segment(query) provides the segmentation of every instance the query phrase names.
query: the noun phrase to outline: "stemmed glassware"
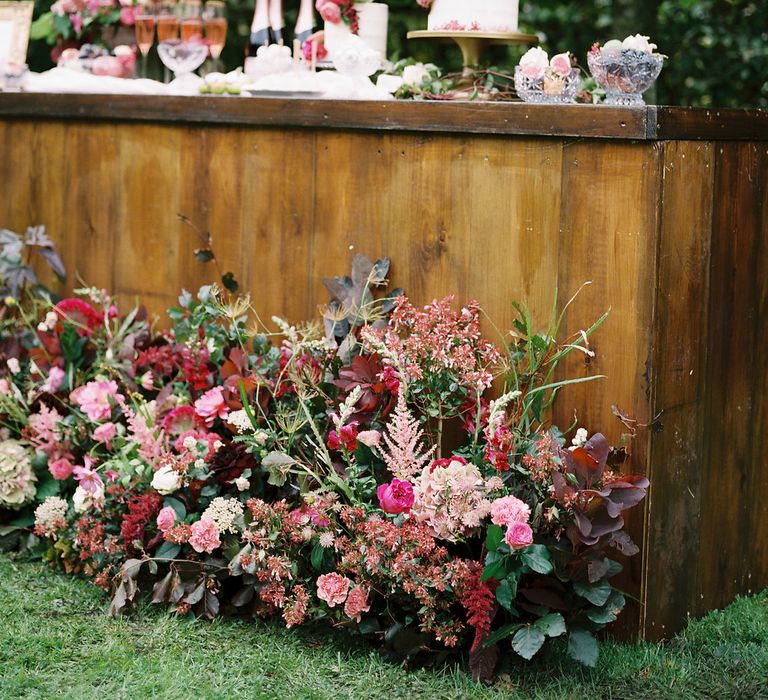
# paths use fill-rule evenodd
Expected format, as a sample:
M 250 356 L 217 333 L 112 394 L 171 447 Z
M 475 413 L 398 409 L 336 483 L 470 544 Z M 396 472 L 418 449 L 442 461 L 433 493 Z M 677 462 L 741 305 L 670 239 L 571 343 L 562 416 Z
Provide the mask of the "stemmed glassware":
M 151 47 L 154 43 L 155 25 L 155 17 L 154 8 L 148 0 L 144 0 L 137 5 L 134 15 L 136 42 L 142 57 L 142 77 L 147 78 L 147 56 Z
M 182 43 L 195 40 L 202 41 L 202 9 L 200 0 L 183 0 L 178 4 Z
M 214 69 L 218 67 L 218 61 L 226 41 L 227 27 L 226 6 L 222 0 L 208 0 L 203 11 L 203 19 L 206 38 L 208 41 Z
M 202 10 L 200 0 L 183 0 L 177 4 L 177 15 L 181 38 L 167 38 L 158 44 L 158 53 L 161 60 L 166 67 L 174 72 L 176 79 L 191 75 L 205 60 L 208 54 L 208 48 L 202 39 Z

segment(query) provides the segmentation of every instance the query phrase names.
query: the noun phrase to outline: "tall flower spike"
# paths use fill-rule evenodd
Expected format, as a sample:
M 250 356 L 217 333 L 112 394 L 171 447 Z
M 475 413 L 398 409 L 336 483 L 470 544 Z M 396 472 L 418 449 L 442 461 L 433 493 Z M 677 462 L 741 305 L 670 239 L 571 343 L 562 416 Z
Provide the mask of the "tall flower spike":
M 422 442 L 423 432 L 418 425 L 418 420 L 413 417 L 407 407 L 403 385 L 399 389 L 397 406 L 382 436 L 384 444 L 378 447 L 383 459 L 394 476 L 401 480 L 406 481 L 421 470 L 435 450 L 434 446 L 422 454 L 423 448 Z

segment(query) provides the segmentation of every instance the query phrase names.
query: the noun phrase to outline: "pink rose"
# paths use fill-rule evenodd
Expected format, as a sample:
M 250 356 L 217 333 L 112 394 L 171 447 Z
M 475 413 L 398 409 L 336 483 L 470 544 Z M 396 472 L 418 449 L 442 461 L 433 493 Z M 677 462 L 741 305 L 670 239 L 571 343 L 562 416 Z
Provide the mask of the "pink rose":
M 229 409 L 224 399 L 223 391 L 221 387 L 214 387 L 202 395 L 194 404 L 195 411 L 198 416 L 203 419 L 207 426 L 211 427 L 217 417 L 224 419 L 229 413 Z
M 317 0 L 316 5 L 317 10 L 320 14 L 324 21 L 334 24 L 337 24 L 341 22 L 341 11 L 339 6 L 330 0 Z
M 362 613 L 370 611 L 370 606 L 368 600 L 368 591 L 359 585 L 352 588 L 349 592 L 344 608 L 345 615 L 350 618 L 360 622 Z
M 557 75 L 564 78 L 569 76 L 572 71 L 572 64 L 570 54 L 568 52 L 555 55 L 550 62 L 550 69 Z
M 533 544 L 533 532 L 530 526 L 524 522 L 514 522 L 509 527 L 505 535 L 505 542 L 514 550 L 524 549 Z
M 344 603 L 347 597 L 350 586 L 352 582 L 347 578 L 340 575 L 336 572 L 319 576 L 317 580 L 317 594 L 320 599 L 324 601 L 331 607 Z
M 175 525 L 176 521 L 176 513 L 172 507 L 167 506 L 167 507 L 162 508 L 158 514 L 156 521 L 157 525 L 161 532 L 165 533 Z
M 66 480 L 72 473 L 74 468 L 70 461 L 64 458 L 61 458 L 54 461 L 49 464 L 49 470 L 55 480 Z
M 97 427 L 94 431 L 93 436 L 96 441 L 106 443 L 107 448 L 111 448 L 111 440 L 115 437 L 117 432 L 115 424 L 111 422 L 107 422 Z
M 110 398 L 118 396 L 117 383 L 111 381 L 91 381 L 71 392 L 70 397 L 86 414 L 91 421 L 103 421 L 110 417 L 112 409 Z
M 529 506 L 519 499 L 513 496 L 509 496 L 492 501 L 490 513 L 492 522 L 497 525 L 502 526 L 510 526 L 514 523 L 518 522 L 527 523 L 530 516 L 530 510 Z
M 213 521 L 207 518 L 203 518 L 192 525 L 189 539 L 189 543 L 197 553 L 205 552 L 210 554 L 221 545 L 218 528 Z
M 538 79 L 543 78 L 546 71 L 549 66 L 549 59 L 547 53 L 539 47 L 535 47 L 530 49 L 524 54 L 519 63 L 520 69 L 525 76 L 534 79 Z
M 131 7 L 122 7 L 120 11 L 120 23 L 126 26 L 130 26 L 134 25 L 135 21 L 134 14 L 134 9 Z
M 383 484 L 378 487 L 377 494 L 382 510 L 390 514 L 396 514 L 408 512 L 414 504 L 414 493 L 412 485 L 408 482 L 394 478 L 390 484 Z

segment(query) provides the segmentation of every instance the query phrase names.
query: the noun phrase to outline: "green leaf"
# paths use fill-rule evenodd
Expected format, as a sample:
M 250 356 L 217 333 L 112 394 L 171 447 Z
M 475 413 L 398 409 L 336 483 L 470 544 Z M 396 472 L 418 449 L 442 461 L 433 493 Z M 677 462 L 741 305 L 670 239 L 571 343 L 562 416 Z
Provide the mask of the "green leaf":
M 569 655 L 575 660 L 587 666 L 592 667 L 596 665 L 599 654 L 599 647 L 597 639 L 587 630 L 578 629 L 572 631 L 569 637 L 567 650 Z
M 515 652 L 528 661 L 540 650 L 544 643 L 546 638 L 543 632 L 533 626 L 525 626 L 517 631 L 512 640 L 512 647 Z
M 593 585 L 589 585 L 581 581 L 576 581 L 573 585 L 575 592 L 581 597 L 587 600 L 596 606 L 601 607 L 607 602 L 613 589 L 607 581 L 602 581 Z
M 613 591 L 609 599 L 604 606 L 590 609 L 585 613 L 588 619 L 598 625 L 604 625 L 616 620 L 618 615 L 625 606 L 625 598 L 619 591 Z
M 486 548 L 490 553 L 496 550 L 504 539 L 504 532 L 503 528 L 497 525 L 490 525 L 487 530 L 485 544 Z
M 547 636 L 552 637 L 560 636 L 565 633 L 566 629 L 563 617 L 560 613 L 551 613 L 540 618 L 534 625 L 538 629 Z
M 486 565 L 481 576 L 481 581 L 486 581 L 492 578 L 500 580 L 505 577 L 506 570 L 505 565 L 503 560 L 499 560 Z
M 197 260 L 202 263 L 210 262 L 214 258 L 214 254 L 212 250 L 207 248 L 205 249 L 198 249 L 194 250 L 194 255 Z
M 486 647 L 491 646 L 499 641 L 508 637 L 517 630 L 521 628 L 523 625 L 519 623 L 511 623 L 500 628 L 487 637 L 483 644 Z
M 539 545 L 533 544 L 522 552 L 521 557 L 522 562 L 528 566 L 533 571 L 540 574 L 550 574 L 553 570 L 549 552 L 545 545 Z
M 36 498 L 41 501 L 45 500 L 48 497 L 58 495 L 61 490 L 61 482 L 51 477 L 45 477 L 39 483 L 37 489 Z
M 30 39 L 37 40 L 46 38 L 54 32 L 54 14 L 51 12 L 47 12 L 40 15 L 40 17 L 32 23 L 30 30 Z
M 325 550 L 318 542 L 313 548 L 311 554 L 311 561 L 312 567 L 316 570 L 321 570 L 322 566 L 323 559 L 325 554 Z
M 170 542 L 164 542 L 158 549 L 155 554 L 155 558 L 162 559 L 173 559 L 178 555 L 181 550 L 181 546 Z
M 178 520 L 181 521 L 185 519 L 187 514 L 186 508 L 184 504 L 179 500 L 175 498 L 171 497 L 166 497 L 163 502 L 164 507 L 171 507 L 174 511 Z
M 498 585 L 496 592 L 496 597 L 498 601 L 506 610 L 513 610 L 513 604 L 517 591 L 517 579 L 513 576 L 508 576 Z

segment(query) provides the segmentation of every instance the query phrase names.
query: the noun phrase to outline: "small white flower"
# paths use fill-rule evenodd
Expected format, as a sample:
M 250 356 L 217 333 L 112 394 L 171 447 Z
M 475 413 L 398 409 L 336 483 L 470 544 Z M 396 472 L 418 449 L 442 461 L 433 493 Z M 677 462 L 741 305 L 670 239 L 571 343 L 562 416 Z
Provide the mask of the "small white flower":
M 650 42 L 650 37 L 639 34 L 631 35 L 625 38 L 622 43 L 622 48 L 625 50 L 632 50 L 652 54 L 657 47 L 657 45 Z
M 18 359 L 14 357 L 12 357 L 7 360 L 7 366 L 10 372 L 14 375 L 18 374 L 20 371 L 20 367 Z
M 169 466 L 164 466 L 155 472 L 151 484 L 154 489 L 163 495 L 168 495 L 179 489 L 181 485 L 181 475 Z
M 430 75 L 429 71 L 423 63 L 415 63 L 417 64 L 407 66 L 403 69 L 402 78 L 404 84 L 408 86 L 417 87 L 421 85 L 425 81 L 430 79 Z
M 213 451 L 217 451 L 222 447 L 224 443 L 219 440 L 216 440 L 213 444 Z
M 105 499 L 103 486 L 99 487 L 93 494 L 78 486 L 75 491 L 72 498 L 75 511 L 79 513 L 83 513 L 92 508 L 99 508 L 103 504 Z
M 250 487 L 250 481 L 246 478 L 241 476 L 234 480 L 235 485 L 240 492 L 247 491 Z
M 264 445 L 269 437 L 269 435 L 264 431 L 259 431 L 254 434 L 254 439 L 258 445 Z
M 197 449 L 197 441 L 195 437 L 188 435 L 183 441 L 183 447 L 187 450 L 191 451 Z
M 588 431 L 584 428 L 579 428 L 576 433 L 572 441 L 572 445 L 571 450 L 581 447 L 587 442 L 588 438 Z

